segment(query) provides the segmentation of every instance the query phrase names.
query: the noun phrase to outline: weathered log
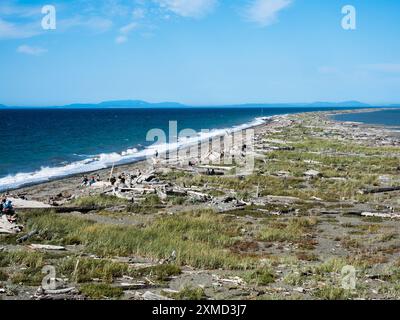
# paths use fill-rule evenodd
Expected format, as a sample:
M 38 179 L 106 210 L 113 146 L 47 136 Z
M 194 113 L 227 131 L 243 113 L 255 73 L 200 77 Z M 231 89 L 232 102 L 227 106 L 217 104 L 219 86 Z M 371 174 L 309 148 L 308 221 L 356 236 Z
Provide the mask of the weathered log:
M 16 240 L 18 244 L 19 243 L 20 243 L 28 240 L 35 235 L 39 233 L 38 232 L 37 230 L 33 230 L 31 231 L 27 234 L 21 237 Z
M 360 214 L 362 215 L 360 216 L 369 217 L 376 217 L 383 218 L 394 219 L 398 219 L 400 218 L 400 214 L 381 213 L 374 213 L 368 212 L 364 212 Z
M 66 250 L 65 247 L 61 246 L 50 245 L 32 244 L 28 246 L 35 250 L 54 250 L 61 251 Z
M 364 194 L 371 194 L 382 193 L 389 192 L 400 191 L 400 186 L 397 186 L 393 187 L 385 187 L 379 188 L 367 189 L 361 190 L 361 193 Z
M 78 292 L 77 291 L 75 287 L 71 287 L 69 288 L 57 289 L 53 290 L 49 289 L 43 289 L 43 293 L 46 294 L 54 295 L 61 294 L 65 294 L 74 292 Z
M 173 300 L 173 299 L 160 295 L 153 293 L 149 291 L 146 291 L 142 296 L 143 299 L 146 300 L 156 300 L 154 301 L 163 300 Z

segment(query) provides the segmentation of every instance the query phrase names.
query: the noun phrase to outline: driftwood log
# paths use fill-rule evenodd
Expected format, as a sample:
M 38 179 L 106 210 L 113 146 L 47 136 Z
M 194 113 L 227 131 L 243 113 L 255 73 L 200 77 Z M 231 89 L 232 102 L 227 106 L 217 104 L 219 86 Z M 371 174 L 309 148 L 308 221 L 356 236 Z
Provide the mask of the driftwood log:
M 18 244 L 19 243 L 20 243 L 28 240 L 35 235 L 39 233 L 38 232 L 37 230 L 33 230 L 31 231 L 27 234 L 21 237 L 16 240 Z
M 400 186 L 396 186 L 394 187 L 386 187 L 378 188 L 366 189 L 361 191 L 362 194 L 371 194 L 382 193 L 389 192 L 400 191 Z

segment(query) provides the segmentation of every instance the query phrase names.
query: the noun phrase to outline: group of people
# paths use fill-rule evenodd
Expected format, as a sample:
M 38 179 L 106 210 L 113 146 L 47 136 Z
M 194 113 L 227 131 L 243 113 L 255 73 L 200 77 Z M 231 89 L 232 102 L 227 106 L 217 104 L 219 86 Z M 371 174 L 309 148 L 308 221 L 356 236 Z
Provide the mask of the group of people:
M 1 215 L 5 215 L 8 219 L 11 223 L 11 221 L 15 221 L 15 211 L 12 204 L 12 201 L 7 199 L 8 198 L 2 198 L 1 202 L 0 203 L 0 211 Z
M 133 181 L 135 179 L 141 176 L 142 172 L 138 169 L 135 173 L 129 174 L 125 173 L 121 173 L 118 177 L 113 176 L 109 179 L 108 180 L 111 184 L 113 186 L 118 182 L 119 185 L 130 185 Z M 102 181 L 99 174 L 95 175 L 97 176 L 91 176 L 90 178 L 86 175 L 82 175 L 81 186 L 84 187 L 89 187 L 98 182 Z
M 100 177 L 98 174 L 95 178 L 95 176 L 92 176 L 89 180 L 88 176 L 85 175 L 82 177 L 81 186 L 90 186 L 97 182 L 101 181 Z
M 124 172 L 120 174 L 117 178 L 114 176 L 111 177 L 109 181 L 110 181 L 111 185 L 113 186 L 118 182 L 119 185 L 124 185 L 128 186 L 132 185 L 133 181 L 142 175 L 141 171 L 139 169 L 135 171 L 137 172 L 136 173 L 128 174 Z

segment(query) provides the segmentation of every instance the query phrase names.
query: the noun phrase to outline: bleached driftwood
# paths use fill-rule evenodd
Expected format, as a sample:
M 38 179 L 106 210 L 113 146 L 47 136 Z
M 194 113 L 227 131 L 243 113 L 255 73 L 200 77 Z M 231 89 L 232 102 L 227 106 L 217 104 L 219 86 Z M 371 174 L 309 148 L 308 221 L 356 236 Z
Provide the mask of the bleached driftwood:
M 143 299 L 146 300 L 156 300 L 154 301 L 163 300 L 173 300 L 173 299 L 160 295 L 153 293 L 149 291 L 146 291 L 142 296 Z
M 14 223 L 8 221 L 6 215 L 1 215 L 0 220 L 0 234 L 14 234 L 18 233 L 22 231 L 22 226 L 20 226 Z
M 189 190 L 188 189 L 187 194 L 190 196 L 202 201 L 206 201 L 211 198 L 208 194 L 206 194 L 194 191 Z
M 65 294 L 75 292 L 77 291 L 75 287 L 71 287 L 69 288 L 57 289 L 53 290 L 49 289 L 43 289 L 42 293 L 43 292 L 45 294 L 56 295 L 61 294 Z
M 37 250 L 54 250 L 59 251 L 66 250 L 65 247 L 61 246 L 51 245 L 31 244 L 28 246 L 32 249 Z
M 364 212 L 363 213 L 362 211 L 361 216 L 368 217 L 377 217 L 381 218 L 396 219 L 400 219 L 400 214 L 381 213 Z

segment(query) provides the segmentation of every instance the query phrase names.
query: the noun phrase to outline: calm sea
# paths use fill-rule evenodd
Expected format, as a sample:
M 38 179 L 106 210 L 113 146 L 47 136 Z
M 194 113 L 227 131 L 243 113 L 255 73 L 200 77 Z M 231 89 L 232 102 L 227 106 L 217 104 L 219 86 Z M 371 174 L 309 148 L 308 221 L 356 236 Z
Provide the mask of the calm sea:
M 146 135 L 149 130 L 155 128 L 163 129 L 168 134 L 169 121 L 177 121 L 179 130 L 189 128 L 199 131 L 203 129 L 223 129 L 254 122 L 256 117 L 321 110 L 334 110 L 325 108 L 225 108 L 190 108 L 168 109 L 56 109 L 46 108 L 24 109 L 0 109 L 0 190 L 4 190 L 68 175 L 96 170 L 116 164 L 134 162 L 141 158 L 146 148 L 155 142 L 146 142 Z
M 400 127 L 400 109 L 392 109 L 388 110 L 384 110 L 380 111 L 363 113 L 345 114 L 335 116 L 334 119 L 341 121 L 360 122 L 368 124 L 372 124 L 390 126 Z

